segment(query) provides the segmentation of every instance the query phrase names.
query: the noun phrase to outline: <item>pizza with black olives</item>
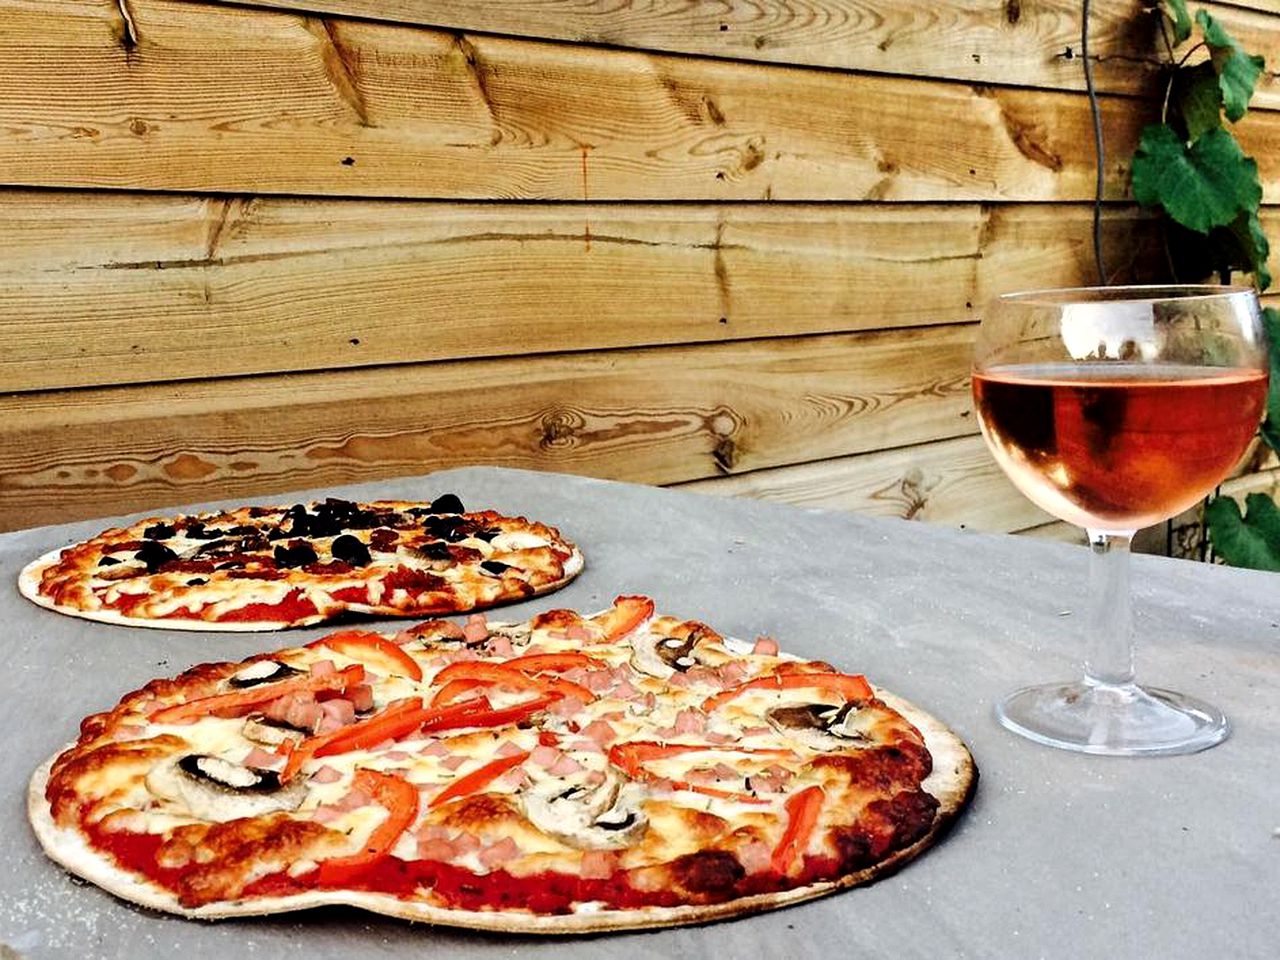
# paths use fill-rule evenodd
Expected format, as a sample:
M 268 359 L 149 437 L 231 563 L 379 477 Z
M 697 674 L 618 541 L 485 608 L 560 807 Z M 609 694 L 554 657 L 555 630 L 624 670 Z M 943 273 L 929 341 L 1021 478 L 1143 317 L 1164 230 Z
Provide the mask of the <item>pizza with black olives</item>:
M 356 503 L 334 498 L 284 507 L 262 506 L 141 520 L 39 558 L 22 571 L 18 584 L 23 595 L 40 605 L 65 614 L 116 624 L 202 630 L 265 630 L 317 624 L 345 613 L 411 617 L 466 611 L 520 600 L 560 588 L 580 572 L 584 561 L 577 547 L 548 525 L 491 511 L 466 512 L 458 497 L 447 494 L 430 503 L 387 501 Z
M 777 907 L 872 880 L 926 849 L 967 802 L 976 776 L 968 750 L 940 721 L 856 675 L 783 654 L 769 637 L 746 643 L 724 638 L 706 623 L 655 615 L 651 599 L 624 596 L 594 617 L 556 609 L 519 624 L 499 624 L 473 613 L 465 626 L 434 619 L 393 635 L 348 631 L 239 662 L 205 664 L 126 695 L 114 709 L 85 719 L 76 742 L 35 771 L 29 795 L 29 815 L 46 852 L 69 870 L 130 901 L 189 917 L 214 918 L 344 904 L 411 919 L 492 930 L 567 933 L 699 922 Z

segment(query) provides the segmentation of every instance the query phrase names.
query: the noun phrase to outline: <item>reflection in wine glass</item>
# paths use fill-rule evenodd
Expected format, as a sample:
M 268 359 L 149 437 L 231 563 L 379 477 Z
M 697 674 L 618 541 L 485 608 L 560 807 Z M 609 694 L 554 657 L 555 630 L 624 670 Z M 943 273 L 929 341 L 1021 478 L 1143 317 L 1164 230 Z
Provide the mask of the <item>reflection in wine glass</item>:
M 1091 602 L 1083 680 L 1020 689 L 997 706 L 997 716 L 1006 727 L 1045 744 L 1097 754 L 1178 754 L 1207 748 L 1227 737 L 1230 723 L 1218 709 L 1178 693 L 1138 686 L 1134 681 L 1127 555 L 1134 532 L 1189 509 L 1228 474 L 1248 447 L 1264 408 L 1267 389 L 1267 354 L 1256 297 L 1247 287 L 1079 288 L 1007 295 L 992 302 L 980 327 L 973 370 L 973 394 L 983 434 L 997 462 L 1024 495 L 1053 515 L 1086 529 L 1092 547 Z

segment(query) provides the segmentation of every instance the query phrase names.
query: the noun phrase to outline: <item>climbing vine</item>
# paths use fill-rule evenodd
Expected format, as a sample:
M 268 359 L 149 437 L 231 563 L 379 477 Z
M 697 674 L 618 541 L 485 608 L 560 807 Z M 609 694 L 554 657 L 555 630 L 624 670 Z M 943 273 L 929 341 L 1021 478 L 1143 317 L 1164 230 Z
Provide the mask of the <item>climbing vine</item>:
M 1158 0 L 1160 32 L 1169 60 L 1160 122 L 1144 128 L 1132 165 L 1133 194 L 1141 205 L 1163 211 L 1169 272 L 1177 282 L 1215 278 L 1228 283 L 1234 271 L 1249 274 L 1262 292 L 1273 282 L 1267 266 L 1270 249 L 1259 220 L 1262 191 L 1256 161 L 1244 154 L 1230 127 L 1244 117 L 1266 64 L 1262 57 L 1248 53 L 1209 12 L 1198 10 L 1192 18 L 1186 0 Z M 1205 505 L 1205 524 L 1215 552 L 1229 564 L 1280 571 L 1280 508 L 1266 494 L 1249 494 L 1243 515 L 1233 498 L 1217 495 Z M 1280 311 L 1264 309 L 1264 323 L 1271 340 L 1271 386 L 1261 436 L 1272 449 L 1280 452 Z M 1174 52 L 1190 42 L 1180 57 Z

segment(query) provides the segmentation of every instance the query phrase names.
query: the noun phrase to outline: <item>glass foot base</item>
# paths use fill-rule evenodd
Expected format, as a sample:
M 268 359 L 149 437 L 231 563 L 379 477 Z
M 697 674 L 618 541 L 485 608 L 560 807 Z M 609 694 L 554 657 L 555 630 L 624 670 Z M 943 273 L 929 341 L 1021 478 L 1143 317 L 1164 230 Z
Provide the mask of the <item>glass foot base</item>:
M 1193 753 L 1222 742 L 1230 734 L 1230 723 L 1221 711 L 1203 702 L 1175 692 L 1132 684 L 1112 685 L 1083 681 L 1029 687 L 1016 692 L 995 706 L 998 720 L 1007 728 L 1040 744 L 1097 755 L 1173 755 Z

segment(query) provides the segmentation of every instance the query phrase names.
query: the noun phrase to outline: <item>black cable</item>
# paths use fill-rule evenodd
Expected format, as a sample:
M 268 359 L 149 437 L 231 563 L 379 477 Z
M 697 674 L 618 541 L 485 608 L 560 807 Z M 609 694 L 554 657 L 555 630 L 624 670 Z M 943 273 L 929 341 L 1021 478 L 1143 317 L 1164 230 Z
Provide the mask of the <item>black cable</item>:
M 1100 109 L 1095 89 L 1088 43 L 1090 0 L 1083 0 L 1081 43 L 1086 89 L 1090 105 L 1093 127 L 1095 155 L 1095 195 L 1093 209 L 1093 243 L 1095 260 L 1100 285 L 1108 285 L 1103 259 L 1101 219 L 1105 161 L 1105 154 Z

